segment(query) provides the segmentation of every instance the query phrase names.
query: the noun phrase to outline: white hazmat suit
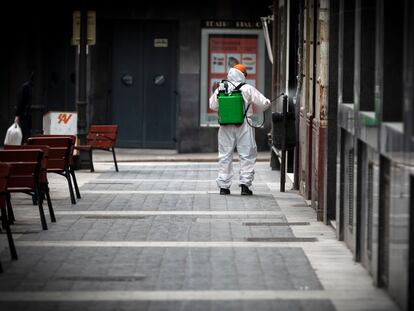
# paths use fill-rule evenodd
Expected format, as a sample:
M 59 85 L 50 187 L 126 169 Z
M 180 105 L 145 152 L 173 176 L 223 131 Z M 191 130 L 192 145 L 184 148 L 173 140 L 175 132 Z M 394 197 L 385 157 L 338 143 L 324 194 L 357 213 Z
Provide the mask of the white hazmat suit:
M 257 149 L 254 132 L 254 129 L 244 120 L 243 125 L 221 125 L 218 134 L 219 169 L 218 176 L 216 180 L 218 187 L 222 189 L 229 189 L 231 185 L 233 176 L 233 151 L 236 146 L 239 155 L 240 161 L 239 184 L 250 187 L 254 178 L 254 170 L 257 154 Z M 250 106 L 246 116 L 250 118 L 253 114 L 253 108 L 257 111 L 264 111 L 270 107 L 270 101 L 254 87 L 248 84 L 244 84 L 240 89 L 245 103 L 245 110 L 250 103 Z M 228 83 L 230 92 L 241 83 L 245 83 L 246 79 L 243 73 L 239 70 L 235 68 L 231 68 L 228 73 L 227 79 L 232 83 Z M 209 99 L 209 108 L 218 112 L 218 88 Z

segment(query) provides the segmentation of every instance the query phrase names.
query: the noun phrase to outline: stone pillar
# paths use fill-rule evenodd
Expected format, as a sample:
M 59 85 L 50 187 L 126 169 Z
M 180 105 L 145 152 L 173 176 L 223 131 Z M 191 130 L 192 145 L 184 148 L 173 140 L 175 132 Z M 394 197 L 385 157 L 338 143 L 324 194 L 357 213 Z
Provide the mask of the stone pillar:
M 328 121 L 328 116 L 327 112 L 328 106 L 328 88 L 329 78 L 328 74 L 329 64 L 329 0 L 319 0 L 319 6 L 315 18 L 317 22 L 317 34 L 316 64 L 315 111 L 315 116 L 313 124 L 314 142 L 313 146 L 315 151 L 312 171 L 314 173 L 312 186 L 312 205 L 315 209 L 317 213 L 317 219 L 323 221 L 324 211 L 323 209 L 324 205 L 325 193 L 328 189 L 324 183 L 326 150 L 326 132 Z
M 44 75 L 44 70 L 45 66 L 44 61 L 44 42 L 43 19 L 40 12 L 36 16 L 34 22 L 35 22 L 34 29 L 34 50 L 33 59 L 28 62 L 33 61 L 33 67 L 34 78 L 32 99 L 31 108 L 32 123 L 30 136 L 44 133 L 43 132 L 43 115 L 45 108 L 45 98 Z
M 88 131 L 87 120 L 87 107 L 88 103 L 87 90 L 87 26 L 88 19 L 87 14 L 86 2 L 82 0 L 82 4 L 80 12 L 81 16 L 80 21 L 80 43 L 78 47 L 78 66 L 77 71 L 78 75 L 77 80 L 78 85 L 77 86 L 78 90 L 77 95 L 76 105 L 78 116 L 78 122 L 77 127 L 78 137 L 80 141 L 80 144 L 85 144 Z M 86 152 L 80 152 L 80 166 L 83 168 L 90 168 L 89 158 Z

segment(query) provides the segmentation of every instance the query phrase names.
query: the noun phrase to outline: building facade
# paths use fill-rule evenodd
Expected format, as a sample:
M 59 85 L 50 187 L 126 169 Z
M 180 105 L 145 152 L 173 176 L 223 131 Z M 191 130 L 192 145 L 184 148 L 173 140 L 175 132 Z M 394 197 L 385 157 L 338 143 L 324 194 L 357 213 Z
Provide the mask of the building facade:
M 120 124 L 118 147 L 175 149 L 179 152 L 213 152 L 217 150 L 217 122 L 214 113 L 208 110 L 207 102 L 212 82 L 225 78 L 229 67 L 235 60 L 249 64 L 249 81 L 270 97 L 271 67 L 265 52 L 265 44 L 260 17 L 271 14 L 271 1 L 262 1 L 240 5 L 235 1 L 212 1 L 200 10 L 198 2 L 174 1 L 140 2 L 124 1 L 108 4 L 98 1 L 69 1 L 47 4 L 24 2 L 23 8 L 14 6 L 7 8 L 8 14 L 2 23 L 6 41 L 11 43 L 2 47 L 1 67 L 7 69 L 2 71 L 0 91 L 1 105 L 1 132 L 4 133 L 13 118 L 20 85 L 29 77 L 31 72 L 35 72 L 34 101 L 32 105 L 33 127 L 35 133 L 42 130 L 41 116 L 48 111 L 76 111 L 76 103 L 78 96 L 79 40 L 76 36 L 80 17 L 75 12 L 83 6 L 88 12 L 88 41 L 86 63 L 86 81 L 87 97 L 86 124 Z M 259 149 L 266 149 L 268 145 L 267 138 L 270 122 L 267 128 L 256 132 Z
M 414 11 L 411 1 L 343 0 L 339 1 L 319 0 L 285 1 L 274 0 L 274 9 L 276 38 L 274 42 L 274 49 L 279 58 L 274 67 L 274 93 L 285 91 L 296 105 L 298 125 L 298 141 L 296 159 L 298 165 L 295 171 L 298 189 L 316 211 L 318 219 L 336 228 L 338 239 L 343 240 L 353 252 L 355 260 L 361 263 L 371 275 L 375 284 L 386 289 L 398 304 L 405 310 L 410 310 L 414 307 L 413 298 L 414 253 L 413 218 L 414 205 L 413 182 L 414 141 L 413 134 L 414 112 L 413 103 L 413 30 Z

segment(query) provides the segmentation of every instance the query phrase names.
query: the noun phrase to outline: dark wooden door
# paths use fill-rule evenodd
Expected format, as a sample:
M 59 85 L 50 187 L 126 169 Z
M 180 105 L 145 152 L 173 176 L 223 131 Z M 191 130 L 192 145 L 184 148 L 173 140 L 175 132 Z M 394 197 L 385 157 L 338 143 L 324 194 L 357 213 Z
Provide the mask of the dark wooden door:
M 170 22 L 154 22 L 119 22 L 114 26 L 113 41 L 113 117 L 114 123 L 119 124 L 118 146 L 123 147 L 148 148 L 175 148 L 176 110 L 176 69 L 176 31 L 175 24 Z

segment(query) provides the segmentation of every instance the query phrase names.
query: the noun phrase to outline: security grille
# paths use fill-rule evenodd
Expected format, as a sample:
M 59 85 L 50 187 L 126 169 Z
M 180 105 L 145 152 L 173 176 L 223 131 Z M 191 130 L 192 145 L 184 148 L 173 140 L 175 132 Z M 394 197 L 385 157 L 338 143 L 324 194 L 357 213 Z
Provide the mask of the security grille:
M 348 210 L 348 223 L 349 229 L 352 233 L 353 229 L 354 201 L 354 149 L 350 149 L 348 155 L 348 205 L 349 203 Z
M 372 237 L 373 215 L 373 164 L 371 161 L 368 165 L 367 188 L 367 254 L 369 259 L 371 259 L 372 253 Z
M 379 268 L 379 273 L 378 286 L 388 288 L 389 257 L 389 228 L 390 206 L 390 162 L 386 157 L 381 156 L 380 161 L 380 176 L 379 209 L 379 252 L 378 256 L 379 260 L 378 264 Z
M 410 231 L 409 252 L 409 284 L 408 293 L 414 293 L 414 175 L 411 175 L 410 180 L 410 213 L 409 217 L 410 221 Z M 408 295 L 408 310 L 414 310 L 414 295 Z

